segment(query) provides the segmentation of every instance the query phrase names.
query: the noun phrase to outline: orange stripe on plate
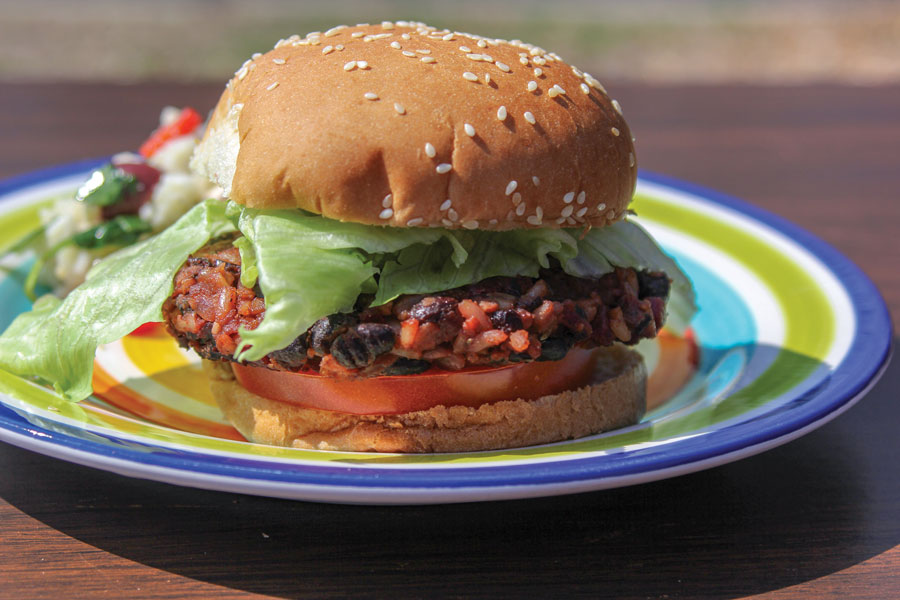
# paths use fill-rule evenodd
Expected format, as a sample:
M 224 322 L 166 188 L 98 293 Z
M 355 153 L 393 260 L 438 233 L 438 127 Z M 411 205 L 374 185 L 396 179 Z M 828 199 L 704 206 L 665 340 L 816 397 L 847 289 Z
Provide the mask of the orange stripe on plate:
M 93 380 L 94 394 L 98 397 L 112 405 L 155 423 L 193 433 L 227 439 L 242 441 L 245 440 L 233 427 L 205 420 L 161 405 L 119 382 L 95 362 Z

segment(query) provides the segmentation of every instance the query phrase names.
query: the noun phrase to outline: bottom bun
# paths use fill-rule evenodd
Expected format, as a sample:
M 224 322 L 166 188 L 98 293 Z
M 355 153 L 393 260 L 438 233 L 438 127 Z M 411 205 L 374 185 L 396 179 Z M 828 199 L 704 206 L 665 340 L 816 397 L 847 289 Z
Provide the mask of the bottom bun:
M 634 424 L 643 416 L 646 404 L 646 370 L 639 354 L 623 347 L 601 348 L 594 384 L 532 400 L 520 399 L 490 403 L 476 408 L 461 406 L 436 406 L 428 410 L 388 415 L 359 415 L 306 408 L 296 405 L 271 400 L 250 392 L 238 384 L 228 363 L 204 361 L 204 366 L 210 378 L 212 392 L 224 414 L 244 437 L 253 442 L 271 445 L 321 450 L 414 453 L 473 451 L 513 448 L 572 439 Z

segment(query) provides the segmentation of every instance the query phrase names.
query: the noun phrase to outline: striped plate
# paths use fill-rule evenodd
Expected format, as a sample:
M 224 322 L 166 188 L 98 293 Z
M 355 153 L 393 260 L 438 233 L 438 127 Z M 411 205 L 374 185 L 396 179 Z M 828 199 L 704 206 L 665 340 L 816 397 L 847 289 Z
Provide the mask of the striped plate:
M 760 452 L 800 436 L 834 418 L 858 400 L 884 370 L 890 351 L 890 321 L 883 301 L 870 281 L 841 254 L 796 226 L 735 199 L 655 175 L 642 174 L 634 206 L 640 220 L 687 271 L 695 285 L 700 309 L 690 328 L 700 354 L 687 342 L 670 336 L 642 347 L 651 371 L 652 396 L 659 402 L 637 426 L 575 441 L 502 451 L 414 456 L 331 452 L 277 448 L 246 443 L 221 417 L 212 403 L 194 360 L 162 335 L 131 336 L 98 352 L 94 397 L 79 404 L 66 403 L 48 390 L 0 370 L 0 439 L 44 454 L 130 476 L 202 488 L 305 500 L 369 504 L 434 503 L 531 497 L 596 490 L 656 480 L 711 467 Z M 6 245 L 34 226 L 41 203 L 75 188 L 97 161 L 62 166 L 0 182 L 0 245 Z M 0 281 L 0 328 L 28 306 L 17 282 L 22 270 L 13 270 Z

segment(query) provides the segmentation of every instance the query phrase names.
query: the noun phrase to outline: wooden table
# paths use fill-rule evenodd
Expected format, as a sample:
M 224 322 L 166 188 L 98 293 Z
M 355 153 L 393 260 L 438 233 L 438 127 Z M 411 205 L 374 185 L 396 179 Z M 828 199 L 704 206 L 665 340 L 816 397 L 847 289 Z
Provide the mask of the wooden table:
M 681 478 L 623 489 L 537 500 L 426 507 L 364 507 L 321 505 L 203 491 L 126 478 L 48 458 L 0 443 L 0 598 L 60 597 L 245 598 L 254 593 L 285 597 L 570 597 L 660 598 L 737 597 L 763 594 L 768 598 L 823 597 L 880 599 L 900 596 L 900 403 L 900 364 L 896 363 L 857 407 L 809 436 L 753 458 Z M 900 316 L 900 110 L 900 87 L 666 87 L 611 85 L 636 133 L 641 166 L 740 196 L 806 226 L 857 261 L 883 290 L 896 321 Z M 135 146 L 154 124 L 159 107 L 167 103 L 211 107 L 220 85 L 0 85 L 0 176 Z

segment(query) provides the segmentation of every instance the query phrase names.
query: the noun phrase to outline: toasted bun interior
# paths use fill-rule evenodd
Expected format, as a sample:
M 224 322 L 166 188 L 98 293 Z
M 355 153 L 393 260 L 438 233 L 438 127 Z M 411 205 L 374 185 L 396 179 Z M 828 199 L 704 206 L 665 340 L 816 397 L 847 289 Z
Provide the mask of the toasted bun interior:
M 227 85 L 191 165 L 219 185 L 236 202 L 255 208 L 302 208 L 338 220 L 399 227 L 438 227 L 496 230 L 537 227 L 602 226 L 622 217 L 634 191 L 636 168 L 632 137 L 618 104 L 595 78 L 564 62 L 558 55 L 522 42 L 491 39 L 410 23 L 386 23 L 377 25 L 345 27 L 280 41 L 273 50 L 247 61 Z
M 204 367 L 210 379 L 212 392 L 224 414 L 247 440 L 268 445 L 327 450 L 413 453 L 474 451 L 520 447 L 582 437 L 636 423 L 645 413 L 646 371 L 640 355 L 622 346 L 598 350 L 602 353 L 595 381 L 592 385 L 532 400 L 519 399 L 492 403 L 475 408 L 460 406 L 451 407 L 437 406 L 428 410 L 396 415 L 357 415 L 312 409 L 270 400 L 248 391 L 237 383 L 228 363 L 204 361 Z

